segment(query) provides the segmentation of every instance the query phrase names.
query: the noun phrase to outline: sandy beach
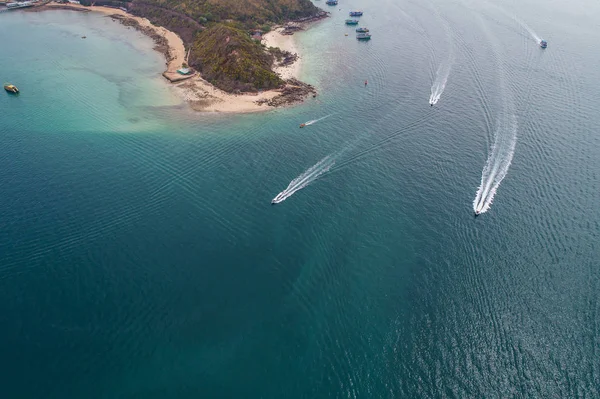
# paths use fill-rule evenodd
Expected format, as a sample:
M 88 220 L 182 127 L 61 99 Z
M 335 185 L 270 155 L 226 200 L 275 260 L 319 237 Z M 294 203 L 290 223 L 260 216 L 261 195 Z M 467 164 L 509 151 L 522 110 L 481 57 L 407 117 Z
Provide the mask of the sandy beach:
M 276 28 L 263 36 L 263 44 L 265 44 L 267 48 L 272 47 L 276 47 L 294 54 L 298 54 L 298 59 L 293 64 L 286 66 L 277 66 L 273 69 L 275 73 L 279 74 L 283 80 L 287 80 L 292 78 L 299 79 L 301 67 L 301 59 L 295 39 L 294 35 L 281 35 L 283 28 Z
M 168 50 L 165 55 L 167 60 L 167 69 L 162 75 L 168 80 L 174 91 L 196 111 L 211 112 L 243 113 L 267 111 L 274 108 L 264 103 L 282 94 L 280 89 L 253 94 L 231 94 L 217 88 L 205 80 L 197 73 L 182 81 L 183 76 L 177 73 L 177 69 L 181 68 L 186 59 L 186 51 L 182 39 L 176 34 L 164 28 L 152 25 L 149 20 L 134 16 L 120 9 L 100 6 L 83 6 L 75 4 L 60 4 L 50 3 L 42 9 L 71 9 L 81 11 L 98 12 L 108 16 L 115 15 L 136 21 L 143 30 L 150 30 L 166 39 Z M 268 47 L 277 47 L 294 54 L 298 53 L 296 44 L 293 35 L 282 35 L 278 29 L 266 34 L 263 38 L 263 43 Z M 274 71 L 285 80 L 298 78 L 300 70 L 300 56 L 297 61 L 290 65 L 283 67 L 275 67 Z

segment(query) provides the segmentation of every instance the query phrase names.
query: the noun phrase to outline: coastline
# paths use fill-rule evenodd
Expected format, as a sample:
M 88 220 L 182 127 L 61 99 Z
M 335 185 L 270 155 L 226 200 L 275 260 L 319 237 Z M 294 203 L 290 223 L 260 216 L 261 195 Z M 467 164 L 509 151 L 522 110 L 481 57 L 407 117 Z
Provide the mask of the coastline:
M 299 54 L 294 63 L 284 66 L 274 66 L 273 70 L 283 78 L 288 84 L 283 88 L 265 91 L 254 94 L 234 94 L 226 92 L 214 86 L 205 80 L 196 72 L 188 77 L 178 73 L 177 69 L 181 68 L 186 58 L 185 45 L 179 36 L 163 27 L 153 25 L 148 19 L 132 15 L 120 9 L 101 6 L 84 6 L 76 4 L 64 4 L 50 3 L 43 6 L 32 9 L 32 11 L 57 10 L 69 10 L 87 12 L 96 12 L 119 20 L 122 24 L 134 27 L 154 40 L 156 44 L 155 50 L 163 53 L 166 59 L 166 69 L 162 74 L 176 94 L 194 110 L 204 112 L 241 113 L 264 112 L 278 107 L 302 102 L 309 94 L 316 95 L 315 89 L 311 86 L 302 83 L 298 80 L 301 68 L 301 58 Z M 267 47 L 278 47 L 282 50 L 297 55 L 298 49 L 293 35 L 282 35 L 280 27 L 264 35 L 263 42 Z

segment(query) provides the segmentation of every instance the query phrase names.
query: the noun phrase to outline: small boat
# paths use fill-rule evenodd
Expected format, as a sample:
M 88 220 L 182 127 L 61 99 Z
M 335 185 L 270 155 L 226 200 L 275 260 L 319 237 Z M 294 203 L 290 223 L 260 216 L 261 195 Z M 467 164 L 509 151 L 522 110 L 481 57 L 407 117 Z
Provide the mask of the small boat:
M 365 80 L 364 85 L 367 86 L 368 84 L 368 80 Z
M 362 27 L 358 27 L 357 29 L 356 27 L 356 32 L 359 33 L 365 33 L 369 32 L 369 29 L 367 28 Z
M 4 84 L 4 88 L 7 92 L 15 94 L 19 93 L 19 91 L 17 87 L 11 84 Z
M 349 36 L 348 33 L 345 33 L 345 36 Z
M 541 40 L 540 43 L 540 47 L 544 49 L 547 48 L 547 41 L 545 40 Z
M 352 16 L 362 16 L 363 14 L 363 12 L 361 11 L 350 11 L 349 15 Z
M 82 39 L 86 39 L 86 36 L 82 36 Z
M 305 122 L 304 124 L 303 122 L 302 125 L 301 123 L 299 127 L 302 128 L 306 126 Z
M 346 25 L 356 25 L 360 22 L 358 20 L 354 19 L 348 19 L 345 21 Z
M 359 40 L 369 40 L 371 39 L 371 35 L 368 33 L 360 33 L 355 37 Z
M 326 4 L 331 6 L 336 5 L 338 5 L 338 0 L 327 0 L 326 3 Z

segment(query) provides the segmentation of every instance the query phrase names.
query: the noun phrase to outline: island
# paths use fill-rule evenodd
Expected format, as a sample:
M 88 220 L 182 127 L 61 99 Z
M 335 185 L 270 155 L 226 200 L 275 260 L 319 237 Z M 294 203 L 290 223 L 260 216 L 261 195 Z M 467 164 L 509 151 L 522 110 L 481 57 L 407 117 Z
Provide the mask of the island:
M 163 75 L 195 111 L 235 112 L 253 112 L 301 102 L 308 96 L 316 96 L 316 88 L 298 80 L 299 62 L 297 49 L 291 34 L 304 29 L 308 23 L 325 18 L 328 14 L 314 5 L 310 0 L 140 0 L 122 1 L 102 0 L 96 1 L 84 0 L 80 2 L 73 1 L 45 2 L 36 8 L 40 11 L 46 9 L 65 9 L 102 12 L 120 23 L 139 30 L 155 40 L 155 48 L 166 56 L 167 67 Z

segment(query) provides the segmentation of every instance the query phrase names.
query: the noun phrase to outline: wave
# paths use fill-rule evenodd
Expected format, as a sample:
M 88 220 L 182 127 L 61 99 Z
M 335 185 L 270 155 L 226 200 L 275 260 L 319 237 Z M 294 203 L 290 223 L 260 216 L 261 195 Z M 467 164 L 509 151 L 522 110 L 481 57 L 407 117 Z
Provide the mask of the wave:
M 437 73 L 436 78 L 431 88 L 431 93 L 429 101 L 430 104 L 433 105 L 437 103 L 441 97 L 441 96 L 444 91 L 450 73 L 453 60 L 451 55 L 448 60 L 439 67 Z
M 305 126 L 309 126 L 325 119 L 329 117 L 334 114 L 329 114 L 331 115 L 328 115 L 318 119 L 308 121 L 304 123 Z
M 333 166 L 335 162 L 331 155 L 328 155 L 290 182 L 287 188 L 279 193 L 272 201 L 273 204 L 281 203 L 298 191 L 307 186 L 317 179 L 321 175 L 329 170 Z
M 517 131 L 518 127 L 516 115 L 513 114 L 502 116 L 498 122 L 498 126 L 496 130 L 494 142 L 482 173 L 481 182 L 473 202 L 473 209 L 476 214 L 484 213 L 488 211 L 492 203 L 497 190 L 508 171 L 513 159 L 517 138 Z
M 448 39 L 448 58 L 438 68 L 435 79 L 431 88 L 431 93 L 429 101 L 429 104 L 434 105 L 438 102 L 445 89 L 450 73 L 452 65 L 454 61 L 453 50 L 453 33 L 447 20 L 441 16 L 437 8 L 433 8 L 435 13 L 442 23 L 445 32 Z
M 537 43 L 541 42 L 541 37 L 530 27 L 523 21 L 515 15 L 508 12 L 504 9 L 498 5 L 493 3 L 487 2 L 487 4 L 495 8 L 502 13 L 513 20 L 526 30 L 535 41 Z

